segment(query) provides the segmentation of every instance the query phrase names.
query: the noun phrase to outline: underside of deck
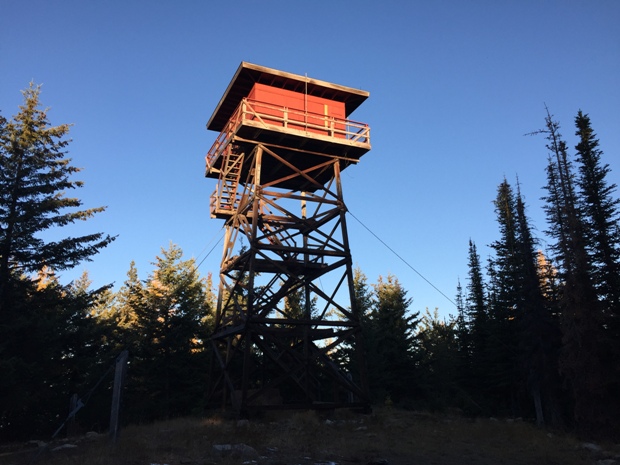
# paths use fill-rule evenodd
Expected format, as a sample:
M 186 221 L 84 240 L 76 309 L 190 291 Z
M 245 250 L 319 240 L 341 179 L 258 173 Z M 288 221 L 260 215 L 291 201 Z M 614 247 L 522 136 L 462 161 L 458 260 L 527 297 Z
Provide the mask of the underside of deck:
M 235 134 L 229 142 L 236 153 L 249 155 L 258 143 L 277 151 L 282 160 L 266 157 L 263 162 L 261 169 L 261 183 L 297 191 L 308 189 L 308 182 L 302 178 L 297 176 L 290 179 L 285 179 L 297 171 L 305 171 L 337 157 L 340 161 L 341 170 L 358 162 L 361 157 L 371 149 L 370 144 L 366 142 L 361 142 L 306 132 L 301 130 L 274 126 L 267 127 L 253 121 L 246 121 L 239 126 Z M 206 177 L 218 179 L 225 157 L 221 154 L 210 160 L 206 170 Z M 315 171 L 310 174 L 319 184 L 325 184 L 331 178 L 331 172 L 327 171 L 323 173 Z M 241 172 L 241 179 L 245 179 L 252 168 L 251 164 L 243 164 Z

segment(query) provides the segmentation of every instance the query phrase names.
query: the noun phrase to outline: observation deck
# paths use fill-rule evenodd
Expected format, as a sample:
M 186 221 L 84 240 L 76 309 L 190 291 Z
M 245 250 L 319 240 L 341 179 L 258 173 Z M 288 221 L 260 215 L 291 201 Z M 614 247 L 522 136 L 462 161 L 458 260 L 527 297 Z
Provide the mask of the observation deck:
M 367 124 L 348 119 L 348 115 L 368 97 L 368 92 L 248 63 L 242 62 L 207 125 L 208 129 L 221 131 L 206 156 L 206 177 L 220 178 L 222 170 L 228 165 L 230 156 L 249 155 L 258 143 L 277 151 L 280 160 L 265 158 L 261 170 L 261 183 L 294 190 L 304 190 L 303 178 L 288 177 L 289 172 L 306 170 L 330 159 L 336 158 L 340 160 L 341 170 L 359 161 L 360 157 L 370 150 L 370 129 Z M 321 185 L 330 180 L 331 172 L 314 172 L 310 175 Z M 241 162 L 238 175 L 241 180 L 246 178 L 251 168 L 251 163 Z

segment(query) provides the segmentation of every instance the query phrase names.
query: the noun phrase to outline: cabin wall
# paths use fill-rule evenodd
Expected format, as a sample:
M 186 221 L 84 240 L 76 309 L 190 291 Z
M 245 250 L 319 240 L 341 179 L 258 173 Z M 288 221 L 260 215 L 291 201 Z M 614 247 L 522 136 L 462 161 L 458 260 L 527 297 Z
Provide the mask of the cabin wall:
M 341 123 L 346 119 L 344 102 L 340 102 L 302 93 L 274 87 L 259 83 L 255 83 L 247 98 L 257 103 L 250 103 L 255 106 L 255 111 L 262 115 L 272 116 L 274 119 L 262 118 L 266 123 L 293 129 L 307 130 L 308 132 L 324 134 L 339 138 L 345 138 L 345 125 Z M 260 105 L 261 101 L 279 108 L 272 108 Z M 282 106 L 292 111 L 284 112 Z M 332 128 L 342 132 L 331 132 Z

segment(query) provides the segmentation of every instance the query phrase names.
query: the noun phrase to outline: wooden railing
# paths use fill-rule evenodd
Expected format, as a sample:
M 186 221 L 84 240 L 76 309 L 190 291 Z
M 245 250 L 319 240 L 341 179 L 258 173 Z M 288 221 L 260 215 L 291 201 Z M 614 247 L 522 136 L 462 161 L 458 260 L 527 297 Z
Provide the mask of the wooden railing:
M 241 124 L 259 125 L 267 129 L 277 127 L 312 134 L 323 135 L 337 139 L 364 144 L 370 144 L 370 129 L 367 124 L 317 113 L 307 112 L 286 107 L 244 98 L 239 105 L 216 140 L 207 154 L 207 170 L 220 155 Z

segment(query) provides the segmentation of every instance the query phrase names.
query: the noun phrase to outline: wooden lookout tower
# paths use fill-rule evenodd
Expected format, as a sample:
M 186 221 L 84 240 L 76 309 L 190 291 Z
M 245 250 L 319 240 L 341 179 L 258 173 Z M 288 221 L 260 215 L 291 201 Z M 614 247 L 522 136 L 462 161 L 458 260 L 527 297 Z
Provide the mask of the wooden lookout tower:
M 369 96 L 368 92 L 244 62 L 237 70 L 209 121 L 206 128 L 220 133 L 206 156 L 206 177 L 218 179 L 210 204 L 211 217 L 226 221 L 214 332 L 211 339 L 217 371 L 212 375 L 211 393 L 220 401 L 243 413 L 256 409 L 281 408 L 305 408 L 368 407 L 369 403 L 359 316 L 354 297 L 352 262 L 348 239 L 340 171 L 358 161 L 370 148 L 369 126 L 347 118 Z

